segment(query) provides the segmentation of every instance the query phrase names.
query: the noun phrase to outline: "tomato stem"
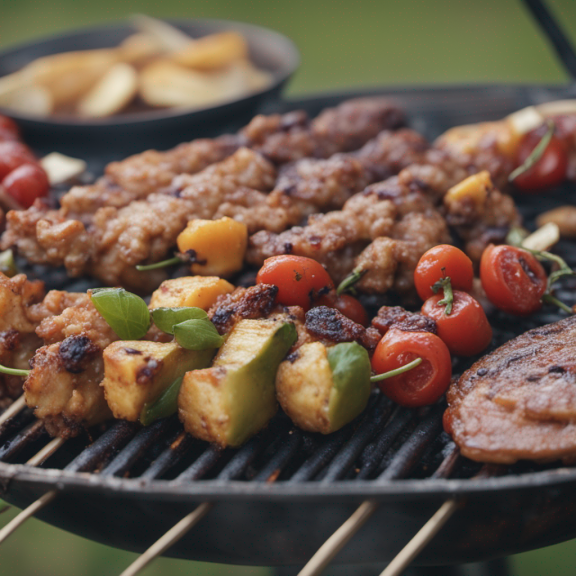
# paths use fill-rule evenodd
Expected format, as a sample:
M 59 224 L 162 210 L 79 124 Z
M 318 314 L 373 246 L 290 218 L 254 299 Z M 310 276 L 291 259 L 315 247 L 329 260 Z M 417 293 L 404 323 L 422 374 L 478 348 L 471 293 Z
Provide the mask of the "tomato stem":
M 359 282 L 362 278 L 368 271 L 368 270 L 360 268 L 356 268 L 340 283 L 336 290 L 336 293 L 339 297 L 344 292 L 348 291 L 354 294 L 356 293 L 354 285 Z
M 422 362 L 422 358 L 417 358 L 409 363 L 398 368 L 381 374 L 376 375 L 371 377 L 371 382 L 373 383 L 381 381 L 392 377 L 406 372 L 418 366 Z
M 508 181 L 513 182 L 517 177 L 526 172 L 538 162 L 546 150 L 553 136 L 555 127 L 554 123 L 548 119 L 547 124 L 548 128 L 546 132 L 534 149 L 526 159 L 523 164 L 514 170 L 509 176 Z
M 529 233 L 527 230 L 519 226 L 511 228 L 506 237 L 505 243 L 512 246 L 518 247 L 522 247 L 522 243 L 524 239 L 528 237 Z
M 157 269 L 174 265 L 178 264 L 182 262 L 181 258 L 177 257 L 172 258 L 168 259 L 155 263 L 147 265 L 137 265 L 136 268 L 139 271 L 147 271 Z
M 28 376 L 31 371 L 31 370 L 16 369 L 7 367 L 0 365 L 0 373 L 16 376 L 28 377 Z
M 548 293 L 543 296 L 542 299 L 543 302 L 557 306 L 561 309 L 569 314 L 573 314 L 574 310 L 555 297 Z
M 444 294 L 444 298 L 438 302 L 438 306 L 445 306 L 445 314 L 450 315 L 452 311 L 454 297 L 451 282 L 451 277 L 446 276 L 435 283 L 432 287 L 432 289 L 435 294 L 442 288 Z

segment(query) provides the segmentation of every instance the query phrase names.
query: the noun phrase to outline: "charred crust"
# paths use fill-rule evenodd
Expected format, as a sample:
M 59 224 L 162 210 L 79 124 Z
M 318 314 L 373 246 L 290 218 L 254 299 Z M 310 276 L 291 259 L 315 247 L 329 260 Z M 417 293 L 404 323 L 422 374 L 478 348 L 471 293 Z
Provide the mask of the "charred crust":
M 298 351 L 297 351 L 290 353 L 286 358 L 286 360 L 290 362 L 292 364 L 297 361 L 300 357 L 300 355 Z
M 342 342 L 361 341 L 365 333 L 365 329 L 360 325 L 354 322 L 335 309 L 324 306 L 320 306 L 310 309 L 306 314 L 305 326 L 308 331 L 315 336 L 321 339 L 333 342 Z
M 150 358 L 149 357 L 145 359 L 146 364 L 138 369 L 136 376 L 136 383 L 140 385 L 144 385 L 148 383 L 160 369 L 162 365 L 162 362 L 156 359 Z
M 124 347 L 124 352 L 129 355 L 141 355 L 143 354 L 142 351 L 131 348 L 126 347 L 125 349 Z
M 286 254 L 291 254 L 293 250 L 293 244 L 290 242 L 285 242 L 283 246 L 285 255 Z
M 101 349 L 91 341 L 90 338 L 84 335 L 78 336 L 71 336 L 67 338 L 60 344 L 58 354 L 66 370 L 73 374 L 77 374 L 83 372 L 86 368 L 85 364 L 89 361 L 89 359 Z
M 383 335 L 392 327 L 409 332 L 428 332 L 437 335 L 437 326 L 434 320 L 417 313 L 410 312 L 401 307 L 397 306 L 392 307 L 384 306 L 379 309 L 377 316 L 372 321 L 372 326 L 378 330 Z
M 20 334 L 16 329 L 12 328 L 2 332 L 0 332 L 0 347 L 7 351 L 13 351 L 19 346 L 20 342 Z
M 220 299 L 214 307 L 210 310 L 209 315 L 212 321 L 221 335 L 228 332 L 237 321 L 243 319 L 251 319 L 267 317 L 271 312 L 275 304 L 276 297 L 278 292 L 278 287 L 273 285 L 260 284 L 247 288 L 240 288 Z
M 183 253 L 178 253 L 178 257 L 185 263 L 194 264 L 205 265 L 207 262 L 207 260 L 199 258 L 196 251 L 192 249 L 190 249 Z
M 566 368 L 565 368 L 562 366 L 557 365 L 553 365 L 548 368 L 548 372 L 551 373 L 557 373 L 561 374 L 566 372 Z

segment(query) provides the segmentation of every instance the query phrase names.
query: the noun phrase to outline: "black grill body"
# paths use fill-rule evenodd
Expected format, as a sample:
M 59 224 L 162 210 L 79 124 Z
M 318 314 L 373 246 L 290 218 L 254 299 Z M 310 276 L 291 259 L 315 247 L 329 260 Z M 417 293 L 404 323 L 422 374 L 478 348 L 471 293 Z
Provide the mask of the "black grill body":
M 59 491 L 57 498 L 37 515 L 45 521 L 91 539 L 140 553 L 202 501 L 216 503 L 206 517 L 167 553 L 176 557 L 237 564 L 303 565 L 334 530 L 367 498 L 380 502 L 380 508 L 335 560 L 342 563 L 388 562 L 448 497 L 460 499 L 460 509 L 418 558 L 416 564 L 435 565 L 477 561 L 556 543 L 576 536 L 576 469 L 523 463 L 510 467 L 486 467 L 454 456 L 452 442 L 441 430 L 442 405 L 420 411 L 398 410 L 376 392 L 365 414 L 342 430 L 327 437 L 304 433 L 292 427 L 286 416 L 279 415 L 265 431 L 239 450 L 220 451 L 184 435 L 175 417 L 163 420 L 146 429 L 123 422 L 114 422 L 106 429 L 91 431 L 93 444 L 86 435 L 68 442 L 39 469 L 21 464 L 49 441 L 43 429 L 26 411 L 11 426 L 0 431 L 0 495 L 7 501 L 23 508 L 50 489 Z M 454 125 L 496 119 L 525 106 L 543 101 L 575 97 L 575 88 L 497 86 L 378 90 L 397 99 L 408 111 L 414 127 L 432 138 Z M 533 327 L 557 320 L 562 316 L 549 309 L 522 321 L 497 313 L 491 316 L 496 346 Z M 535 213 L 576 200 L 572 185 L 544 195 L 517 199 L 530 227 Z M 313 114 L 355 94 L 336 94 L 280 104 L 268 112 L 302 108 Z M 576 283 L 568 279 L 557 295 L 569 304 L 575 303 Z M 576 244 L 562 241 L 558 250 L 572 265 L 576 265 Z M 63 281 L 56 272 L 47 277 L 50 287 L 62 287 Z M 466 368 L 470 361 L 455 366 L 457 372 Z

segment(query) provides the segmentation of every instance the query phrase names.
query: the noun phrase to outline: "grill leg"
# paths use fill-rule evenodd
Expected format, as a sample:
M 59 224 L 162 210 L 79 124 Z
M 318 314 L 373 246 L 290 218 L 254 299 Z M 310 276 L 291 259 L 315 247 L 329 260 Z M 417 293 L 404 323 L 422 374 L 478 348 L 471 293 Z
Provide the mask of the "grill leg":
M 415 567 L 408 569 L 404 576 L 509 576 L 508 565 L 506 559 L 498 559 L 491 561 L 457 566 L 435 567 Z M 385 567 L 385 565 L 373 565 L 349 566 L 331 566 L 326 569 L 323 576 L 374 576 L 380 573 Z M 274 576 L 296 576 L 302 568 L 283 567 L 279 567 L 275 569 Z

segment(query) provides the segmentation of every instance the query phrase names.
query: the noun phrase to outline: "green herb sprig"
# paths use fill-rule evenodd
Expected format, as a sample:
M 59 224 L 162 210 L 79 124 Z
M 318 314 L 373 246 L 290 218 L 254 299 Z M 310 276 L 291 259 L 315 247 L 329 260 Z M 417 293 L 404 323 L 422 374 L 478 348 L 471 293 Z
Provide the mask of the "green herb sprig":
M 449 276 L 445 276 L 439 280 L 431 287 L 432 291 L 436 294 L 442 289 L 443 290 L 444 298 L 436 303 L 440 306 L 445 306 L 445 314 L 450 315 L 452 311 L 454 298 L 453 291 L 451 283 L 451 279 Z M 442 268 L 443 275 L 446 269 Z
M 537 145 L 524 162 L 509 175 L 508 181 L 513 182 L 517 177 L 531 169 L 540 159 L 546 150 L 553 136 L 555 127 L 554 123 L 550 119 L 547 122 L 548 129 Z
M 354 286 L 357 284 L 368 271 L 368 269 L 356 268 L 340 283 L 336 290 L 338 296 L 346 292 L 350 292 L 351 294 L 356 295 L 356 290 Z
M 416 367 L 422 363 L 422 358 L 416 358 L 416 359 L 396 369 L 385 372 L 371 377 L 371 382 L 375 383 L 398 375 L 409 371 Z

